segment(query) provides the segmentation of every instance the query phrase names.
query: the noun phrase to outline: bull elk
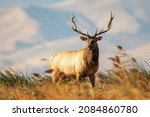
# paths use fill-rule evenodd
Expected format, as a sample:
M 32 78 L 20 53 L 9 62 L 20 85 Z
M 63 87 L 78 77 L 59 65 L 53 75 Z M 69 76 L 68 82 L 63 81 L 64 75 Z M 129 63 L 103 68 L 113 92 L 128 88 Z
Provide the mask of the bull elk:
M 77 81 L 78 81 L 82 78 L 88 76 L 90 80 L 92 87 L 96 86 L 95 85 L 95 74 L 97 71 L 99 67 L 99 50 L 98 46 L 97 41 L 100 41 L 102 38 L 101 34 L 105 33 L 111 29 L 111 24 L 114 17 L 111 12 L 110 22 L 109 20 L 108 26 L 106 30 L 103 29 L 99 32 L 95 31 L 97 32 L 93 35 L 92 36 L 87 33 L 87 34 L 82 32 L 79 30 L 78 29 L 76 24 L 74 20 L 75 16 L 72 16 L 72 30 L 82 35 L 80 38 L 84 41 L 86 42 L 86 47 L 82 49 L 74 51 L 68 51 L 60 52 L 51 57 L 50 58 L 51 62 L 50 65 L 50 69 L 52 72 L 52 82 L 54 82 L 58 81 L 59 77 L 60 74 L 64 74 L 66 76 L 75 76 Z

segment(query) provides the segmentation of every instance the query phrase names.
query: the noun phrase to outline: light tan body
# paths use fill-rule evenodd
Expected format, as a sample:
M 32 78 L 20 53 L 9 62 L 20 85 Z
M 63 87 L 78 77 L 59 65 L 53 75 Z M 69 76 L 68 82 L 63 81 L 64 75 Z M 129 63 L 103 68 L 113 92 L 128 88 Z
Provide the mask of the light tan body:
M 58 80 L 59 73 L 62 73 L 66 75 L 64 76 L 76 76 L 76 79 L 79 80 L 80 80 L 81 77 L 89 76 L 90 78 L 91 84 L 94 85 L 95 77 L 95 73 L 97 72 L 99 65 L 98 67 L 98 62 L 91 61 L 94 56 L 92 51 L 91 51 L 88 47 L 77 51 L 67 51 L 61 52 L 57 54 L 52 57 L 51 58 L 50 68 L 53 72 L 52 73 L 52 81 L 54 82 Z

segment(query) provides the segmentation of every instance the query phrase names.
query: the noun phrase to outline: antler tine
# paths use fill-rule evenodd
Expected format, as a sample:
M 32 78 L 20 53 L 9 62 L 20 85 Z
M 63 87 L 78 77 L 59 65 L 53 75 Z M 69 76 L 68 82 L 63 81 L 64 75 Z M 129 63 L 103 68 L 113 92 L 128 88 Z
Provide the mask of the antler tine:
M 109 29 L 104 30 L 103 28 L 98 34 L 96 31 L 95 36 L 97 36 L 106 32 L 110 30 L 112 26 L 111 23 L 112 25 L 112 21 L 114 18 L 113 14 L 112 16 L 112 11 L 111 14 L 110 20 L 107 27 Z
M 87 32 L 87 36 L 90 36 L 88 30 Z
M 74 20 L 75 16 L 72 15 L 72 24 L 73 22 L 72 28 L 74 31 L 87 37 L 88 35 L 84 33 L 83 33 L 79 30 L 77 28 L 76 24 Z

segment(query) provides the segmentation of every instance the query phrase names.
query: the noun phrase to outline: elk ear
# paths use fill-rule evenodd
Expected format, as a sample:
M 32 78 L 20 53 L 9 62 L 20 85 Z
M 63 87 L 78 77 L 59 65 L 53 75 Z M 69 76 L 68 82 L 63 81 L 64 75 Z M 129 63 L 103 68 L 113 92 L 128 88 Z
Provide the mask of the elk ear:
M 81 40 L 86 41 L 87 39 L 87 37 L 81 36 L 80 38 Z
M 102 39 L 102 36 L 100 36 L 96 38 L 98 42 L 99 41 Z

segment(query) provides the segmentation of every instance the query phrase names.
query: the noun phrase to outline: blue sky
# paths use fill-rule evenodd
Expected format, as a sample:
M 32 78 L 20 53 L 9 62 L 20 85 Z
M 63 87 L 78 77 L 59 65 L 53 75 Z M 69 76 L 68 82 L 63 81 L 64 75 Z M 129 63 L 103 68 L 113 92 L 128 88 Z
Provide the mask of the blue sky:
M 48 62 L 42 62 L 41 58 L 47 57 L 52 55 L 63 50 L 74 50 L 82 48 L 85 46 L 85 43 L 80 40 L 79 35 L 72 31 L 71 26 L 71 22 L 70 18 L 73 11 L 76 16 L 76 22 L 78 26 L 83 32 L 87 32 L 87 31 L 91 34 L 95 33 L 95 29 L 101 30 L 102 28 L 106 28 L 110 15 L 111 10 L 115 15 L 115 20 L 114 18 L 112 29 L 107 33 L 103 35 L 103 40 L 99 42 L 100 54 L 100 69 L 104 70 L 109 68 L 110 66 L 109 60 L 107 58 L 115 54 L 116 49 L 115 46 L 117 45 L 121 45 L 134 57 L 143 59 L 150 62 L 150 56 L 149 52 L 150 48 L 150 27 L 149 29 L 150 21 L 150 15 L 149 13 L 150 9 L 149 7 L 150 1 L 146 0 L 108 0 L 55 0 L 0 0 L 0 5 L 4 7 L 0 7 L 0 48 L 0 69 L 11 67 L 18 67 L 22 69 L 27 69 L 27 65 L 31 71 L 41 71 L 47 67 L 48 67 Z

